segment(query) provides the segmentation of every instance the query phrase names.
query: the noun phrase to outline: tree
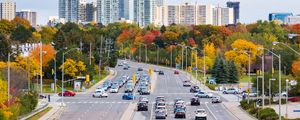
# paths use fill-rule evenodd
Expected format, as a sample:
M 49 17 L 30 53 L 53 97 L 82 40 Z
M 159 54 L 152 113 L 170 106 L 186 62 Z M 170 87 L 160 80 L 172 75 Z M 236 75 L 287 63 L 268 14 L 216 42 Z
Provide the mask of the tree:
M 239 81 L 239 73 L 235 64 L 233 60 L 231 60 L 227 62 L 228 72 L 228 83 L 238 83 Z
M 64 63 L 64 73 L 72 78 L 74 78 L 80 74 L 80 73 L 85 71 L 86 69 L 86 65 L 83 65 L 85 64 L 81 61 L 79 61 L 77 62 L 71 59 L 67 59 Z M 61 70 L 62 70 L 62 65 L 58 68 Z
M 160 29 L 160 32 L 163 33 L 166 31 L 166 28 L 163 24 Z
M 167 31 L 163 33 L 163 40 L 168 43 L 172 44 L 176 42 L 174 41 L 177 41 L 179 36 L 178 34 L 174 32 Z
M 240 65 L 247 66 L 248 64 L 248 55 L 249 53 L 251 57 L 251 61 L 255 61 L 256 59 L 256 55 L 262 54 L 260 53 L 262 52 L 257 49 L 261 46 L 259 45 L 257 45 L 249 41 L 241 39 L 239 39 L 232 43 L 230 47 L 234 49 L 226 52 L 225 53 L 225 58 L 228 60 L 234 60 L 234 62 Z M 247 52 L 248 54 L 244 53 Z
M 41 34 L 37 32 L 32 32 L 32 36 L 30 41 L 32 42 L 30 43 L 38 43 L 41 39 Z
M 28 42 L 29 38 L 32 36 L 32 32 L 24 26 L 22 25 L 21 25 L 17 27 L 12 33 L 11 37 L 12 39 L 21 43 L 25 43 Z
M 15 24 L 14 24 L 11 22 L 7 20 L 3 19 L 1 20 L 0 21 L 0 33 L 7 34 L 7 35 L 12 33 L 15 28 L 16 28 Z
M 57 31 L 58 30 L 54 28 L 49 26 L 44 26 L 40 32 L 43 43 L 47 44 L 51 44 L 49 43 L 52 42 L 54 38 L 55 34 Z
M 212 77 L 216 78 L 216 82 L 219 84 L 229 83 L 228 82 L 228 72 L 229 72 L 227 68 L 227 66 L 225 60 L 220 56 L 222 55 L 218 55 L 215 61 L 213 68 L 211 72 L 212 73 Z
M 195 47 L 197 45 L 194 39 L 193 38 L 189 38 L 188 42 L 190 46 Z
M 31 27 L 30 24 L 30 22 L 28 20 L 24 19 L 20 18 L 22 17 L 17 16 L 11 21 L 18 26 L 23 26 L 28 29 Z
M 294 61 L 292 65 L 292 72 L 294 76 L 300 77 L 300 60 L 296 60 L 298 61 Z
M 42 59 L 43 61 L 42 66 L 48 66 L 48 62 L 52 60 L 53 60 L 55 52 L 54 48 L 50 45 L 49 44 L 47 45 L 42 45 Z M 34 58 L 35 61 L 40 64 L 40 50 L 41 46 L 34 48 L 30 51 L 30 55 L 33 59 Z
M 0 100 L 0 104 L 4 104 L 4 103 L 7 99 L 7 82 L 5 81 L 1 78 L 0 79 L 0 97 L 1 95 Z M 1 73 L 0 71 L 0 75 L 3 75 Z
M 8 53 L 12 52 L 11 47 L 11 42 L 4 34 L 0 33 L 0 61 L 7 61 L 7 59 Z
M 151 32 L 150 31 L 146 32 L 146 33 L 143 37 L 144 41 L 147 46 L 151 45 L 155 39 L 155 35 Z

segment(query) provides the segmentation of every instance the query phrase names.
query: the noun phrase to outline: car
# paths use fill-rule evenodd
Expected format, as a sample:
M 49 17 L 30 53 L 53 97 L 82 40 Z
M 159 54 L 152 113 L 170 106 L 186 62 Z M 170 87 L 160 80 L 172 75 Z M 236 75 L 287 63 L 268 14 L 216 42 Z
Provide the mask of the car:
M 166 119 L 167 115 L 168 114 L 164 111 L 158 111 L 156 112 L 155 113 L 155 119 Z
M 162 70 L 157 73 L 160 75 L 164 75 L 164 72 Z
M 182 108 L 180 108 L 176 110 L 175 113 L 175 118 L 186 118 L 186 111 Z
M 129 68 L 129 66 L 125 66 L 124 65 L 123 70 L 128 70 Z
M 111 93 L 118 93 L 119 89 L 119 87 L 115 85 L 113 85 L 110 90 Z
M 198 97 L 195 97 L 191 98 L 191 104 L 190 102 L 191 106 L 196 106 L 200 105 L 200 99 Z
M 139 93 L 141 94 L 139 95 L 150 95 L 150 90 L 148 88 L 145 88 L 141 89 Z
M 229 88 L 225 90 L 224 89 L 223 94 L 238 94 L 239 93 L 238 89 L 234 88 Z
M 156 98 L 156 102 L 163 101 L 165 101 L 165 97 L 163 96 L 157 96 Z
M 166 112 L 167 115 L 167 110 L 166 106 L 157 106 L 155 110 L 155 112 L 163 111 Z
M 75 92 L 68 90 L 67 90 L 62 93 L 64 94 L 60 93 L 62 92 L 58 93 L 58 96 L 63 96 L 61 95 L 66 96 L 72 97 L 71 96 L 73 97 L 77 94 Z
M 206 109 L 197 109 L 195 112 L 195 120 L 206 120 L 207 118 L 207 114 L 205 110 Z
M 211 99 L 212 101 L 212 103 L 221 103 L 222 101 L 220 97 L 218 96 L 216 96 Z
M 154 69 L 154 72 L 160 72 L 160 70 L 158 69 Z
M 179 74 L 179 72 L 180 71 L 176 70 L 175 69 L 174 74 Z
M 148 98 L 144 96 L 140 96 L 139 100 L 140 102 L 144 102 L 148 103 L 149 102 Z
M 191 86 L 191 82 L 189 81 L 184 81 L 183 84 L 184 87 L 190 87 Z
M 125 87 L 125 93 L 129 92 L 133 92 L 134 88 L 134 85 L 130 83 L 127 83 Z
M 190 88 L 190 92 L 193 93 L 197 93 L 199 90 L 200 92 L 200 90 L 199 86 L 193 86 Z
M 148 103 L 143 101 L 141 101 L 137 103 L 137 111 L 148 111 Z
M 195 97 L 206 98 L 212 98 L 214 96 L 210 93 L 207 93 L 203 91 L 200 91 L 196 93 L 195 96 Z
M 118 66 L 123 66 L 123 63 L 119 63 Z
M 131 92 L 129 93 L 125 93 L 122 97 L 123 100 L 131 100 L 135 99 L 135 95 Z
M 216 78 L 212 77 L 210 77 L 208 81 L 209 84 L 216 84 Z
M 159 107 L 166 107 L 166 103 L 162 101 L 161 102 L 157 102 L 156 104 L 156 108 Z
M 252 91 L 249 93 L 250 98 L 251 97 L 256 97 L 257 95 L 257 93 Z
M 138 71 L 143 71 L 143 68 L 140 67 L 139 66 Z
M 289 100 L 287 101 L 296 102 L 300 101 L 300 97 L 291 97 L 287 99 Z
M 107 98 L 108 96 L 108 95 L 105 91 L 101 90 L 96 90 L 93 94 L 92 96 L 95 97 L 102 98 L 103 97 Z

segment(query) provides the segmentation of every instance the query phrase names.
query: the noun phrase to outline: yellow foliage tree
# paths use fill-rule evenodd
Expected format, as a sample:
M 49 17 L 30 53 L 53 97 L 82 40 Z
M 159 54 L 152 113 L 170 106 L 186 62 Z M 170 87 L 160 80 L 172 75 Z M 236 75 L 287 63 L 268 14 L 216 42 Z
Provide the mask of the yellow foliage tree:
M 233 48 L 234 49 L 226 52 L 225 53 L 225 58 L 229 60 L 234 60 L 236 64 L 244 66 L 247 66 L 248 62 L 248 54 L 250 54 L 251 61 L 255 61 L 256 60 L 256 56 L 262 54 L 260 53 L 262 52 L 257 49 L 261 46 L 255 44 L 250 41 L 245 40 L 241 39 L 239 39 L 237 40 L 231 44 L 231 48 Z M 246 52 L 248 53 L 245 53 Z
M 0 100 L 0 104 L 3 104 L 7 99 L 7 84 L 4 80 L 0 79 L 0 97 L 1 95 Z
M 86 70 L 86 65 L 83 65 L 85 64 L 81 61 L 79 61 L 77 62 L 71 59 L 67 59 L 64 63 L 64 72 L 65 74 L 71 76 L 69 77 L 75 78 L 76 76 L 77 75 Z M 61 70 L 62 70 L 62 65 L 58 68 Z
M 208 43 L 210 44 L 205 44 L 204 48 L 205 52 L 205 55 L 210 58 L 213 59 L 215 59 L 216 53 L 216 49 L 214 43 Z

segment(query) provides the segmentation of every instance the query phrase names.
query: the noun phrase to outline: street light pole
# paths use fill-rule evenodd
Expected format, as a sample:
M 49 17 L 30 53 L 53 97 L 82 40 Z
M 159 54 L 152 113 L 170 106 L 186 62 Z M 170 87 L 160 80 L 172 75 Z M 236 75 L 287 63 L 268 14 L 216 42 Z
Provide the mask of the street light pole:
M 171 55 L 170 62 L 170 66 L 172 69 L 173 59 L 173 48 L 171 44 L 170 48 L 171 46 L 171 53 L 170 57 Z
M 43 79 L 42 66 L 42 41 L 40 41 L 40 95 L 42 95 L 43 91 L 42 93 L 43 88 L 42 79 L 43 81 L 42 77 Z
M 7 83 L 8 81 L 8 85 L 7 88 L 8 86 L 7 93 L 7 99 L 8 103 L 10 99 L 9 100 L 10 90 L 10 56 L 13 54 L 9 53 L 8 54 L 8 70 L 7 77 L 8 75 L 8 79 Z
M 262 58 L 262 99 L 263 97 L 262 104 L 262 108 L 264 108 L 265 100 L 264 86 L 264 79 L 265 81 L 264 76 L 264 53 L 263 51 Z
M 288 85 L 289 81 L 290 80 L 286 79 L 286 118 L 288 118 Z

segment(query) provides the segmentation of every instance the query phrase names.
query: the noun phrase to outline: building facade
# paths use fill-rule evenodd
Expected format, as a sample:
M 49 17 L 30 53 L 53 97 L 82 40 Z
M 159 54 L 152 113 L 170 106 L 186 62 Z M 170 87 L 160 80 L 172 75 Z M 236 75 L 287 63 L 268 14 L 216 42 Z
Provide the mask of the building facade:
M 234 24 L 234 15 L 233 8 L 226 8 L 216 7 L 214 8 L 213 9 L 213 25 L 219 26 L 231 24 Z
M 37 22 L 36 24 L 37 20 L 37 13 L 29 10 L 21 10 L 20 12 L 16 12 L 16 16 L 19 16 L 20 18 L 28 20 L 30 22 L 31 26 L 37 26 Z
M 141 26 L 143 26 L 153 23 L 154 18 L 153 15 L 153 0 L 134 0 L 134 22 Z
M 118 21 L 119 15 L 119 0 L 97 0 L 97 22 L 106 25 L 110 23 L 112 23 Z
M 96 5 L 93 3 L 86 3 L 86 9 L 85 22 L 96 22 L 95 17 L 96 17 L 95 12 L 96 14 Z
M 0 20 L 3 19 L 9 20 L 13 20 L 15 18 L 16 14 L 16 3 L 14 2 L 9 1 L 5 1 L 1 3 L 0 4 Z
M 86 20 L 87 14 L 87 10 L 86 12 L 87 8 L 87 4 L 86 0 L 81 0 L 79 1 L 78 10 L 78 22 L 85 22 Z
M 289 16 L 293 16 L 293 14 L 291 13 L 270 13 L 269 16 L 269 21 L 278 20 L 282 22 L 282 23 L 286 23 L 285 18 Z
M 70 22 L 76 22 L 76 24 L 79 20 L 79 0 L 59 0 L 59 18 L 61 19 L 65 19 L 65 21 Z
M 287 16 L 285 19 L 286 24 L 300 24 L 300 15 L 296 16 Z
M 186 3 L 182 5 L 180 5 L 180 24 L 191 25 L 197 25 L 198 23 L 198 19 L 199 21 L 197 14 L 198 16 L 197 9 L 197 5 L 194 5 Z
M 198 24 L 203 24 L 210 25 L 208 24 L 212 25 L 213 23 L 213 12 L 212 10 L 214 6 L 210 5 L 199 5 L 198 7 L 197 5 L 197 9 L 198 13 L 197 11 L 198 18 L 196 19 L 200 19 L 199 20 Z
M 240 16 L 239 18 L 240 14 L 239 16 L 240 12 L 240 2 L 236 1 L 237 2 L 230 1 L 228 2 L 227 3 L 227 7 L 229 8 L 233 8 L 234 14 L 234 24 L 237 24 L 239 22 Z

